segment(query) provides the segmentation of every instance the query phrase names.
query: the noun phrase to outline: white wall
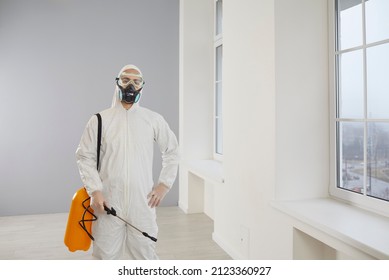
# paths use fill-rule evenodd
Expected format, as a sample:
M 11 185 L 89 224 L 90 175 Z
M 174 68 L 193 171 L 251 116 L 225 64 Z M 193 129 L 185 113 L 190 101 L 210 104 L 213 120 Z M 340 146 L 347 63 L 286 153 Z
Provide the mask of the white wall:
M 209 122 L 211 116 L 213 96 L 209 94 L 213 87 L 213 66 L 212 61 L 213 53 L 212 10 L 209 8 L 213 5 L 212 1 L 206 0 L 200 0 L 196 1 L 180 1 L 180 8 L 181 23 L 180 30 L 180 48 L 181 52 L 180 57 L 180 92 L 185 94 L 180 96 L 180 128 L 182 132 L 180 136 L 182 160 L 184 161 L 196 158 L 208 158 L 212 153 L 212 139 L 206 136 L 212 132 L 212 126 Z
M 89 116 L 111 106 L 115 77 L 122 66 L 129 63 L 135 64 L 141 68 L 146 81 L 141 104 L 162 114 L 178 137 L 178 38 L 179 0 L 115 0 L 111 1 L 73 0 L 62 1 L 40 0 L 1 0 L 0 5 L 0 124 L 1 131 L 0 148 L 0 215 L 8 215 L 67 212 L 74 192 L 82 185 L 78 172 L 75 157 L 75 151 Z M 178 205 L 178 185 L 166 196 L 165 205 Z M 157 152 L 153 177 L 158 178 L 161 161 Z
M 221 190 L 216 196 L 219 201 L 236 201 L 235 207 L 228 208 L 228 202 L 221 208 L 216 209 L 215 235 L 221 239 L 238 258 L 263 259 L 285 259 L 292 258 L 292 230 L 286 219 L 271 207 L 269 203 L 274 199 L 292 199 L 326 195 L 328 183 L 328 157 L 329 149 L 328 138 L 327 35 L 326 24 L 327 20 L 326 1 L 314 1 L 302 0 L 292 1 L 282 0 L 270 1 L 225 1 L 224 6 L 223 30 L 224 50 L 223 102 L 224 118 L 224 146 L 225 190 Z M 248 246 L 239 242 L 244 235 L 241 231 L 242 226 L 250 231 Z M 243 88 L 233 80 L 237 72 L 242 73 L 245 82 Z M 235 96 L 239 92 L 239 102 Z
M 213 98 L 212 94 L 213 86 L 213 7 L 213 1 L 205 0 L 180 0 L 180 71 L 179 75 L 180 87 L 180 111 L 179 115 L 180 123 L 180 146 L 181 164 L 179 172 L 179 182 L 184 186 L 180 188 L 179 199 L 179 204 L 186 212 L 188 207 L 188 172 L 185 163 L 194 159 L 207 159 L 212 157 L 212 137 L 208 137 L 212 134 L 213 121 L 212 123 Z
M 328 192 L 329 180 L 329 101 L 328 68 L 327 1 L 323 0 L 299 0 L 295 1 L 283 0 L 275 0 L 275 33 L 276 94 L 276 199 L 299 199 L 326 196 Z
M 225 179 L 223 189 L 218 189 L 215 213 L 215 237 L 227 250 L 235 258 L 278 258 L 277 250 L 273 243 L 271 248 L 267 248 L 271 243 L 269 239 L 273 239 L 278 228 L 270 215 L 272 211 L 267 203 L 274 197 L 275 175 L 275 116 L 276 112 L 275 101 L 275 71 L 274 58 L 275 54 L 274 35 L 274 1 L 224 1 L 223 6 L 223 137 L 224 153 L 223 160 Z M 240 242 L 247 235 L 248 242 Z M 284 247 L 281 240 L 277 245 Z
M 329 146 L 328 123 L 327 9 L 327 0 L 313 1 L 309 0 L 224 0 L 223 5 L 223 137 L 224 144 L 223 167 L 225 183 L 214 187 L 214 239 L 235 259 L 293 259 L 293 229 L 289 220 L 269 204 L 276 199 L 291 199 L 326 196 L 328 188 L 328 164 Z M 182 0 L 186 3 L 196 0 Z

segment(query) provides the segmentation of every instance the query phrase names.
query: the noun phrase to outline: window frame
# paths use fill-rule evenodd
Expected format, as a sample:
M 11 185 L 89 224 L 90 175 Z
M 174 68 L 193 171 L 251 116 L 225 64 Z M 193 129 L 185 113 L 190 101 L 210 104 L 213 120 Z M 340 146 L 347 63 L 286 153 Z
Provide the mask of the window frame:
M 218 0 L 215 0 L 214 3 L 214 29 L 213 27 L 214 32 L 213 55 L 213 110 L 212 114 L 213 118 L 213 155 L 213 159 L 219 161 L 223 161 L 223 144 L 221 153 L 217 153 L 218 148 L 217 137 L 217 130 L 216 123 L 217 119 L 221 119 L 221 123 L 223 124 L 223 120 L 222 115 L 218 116 L 216 111 L 216 107 L 218 103 L 217 94 L 216 83 L 222 83 L 222 79 L 218 82 L 216 75 L 217 62 L 216 59 L 216 52 L 218 47 L 222 47 L 222 53 L 223 51 L 223 46 L 222 29 L 220 34 L 217 34 L 217 4 Z M 221 132 L 222 133 L 221 137 L 223 142 L 223 128 Z M 223 87 L 221 87 L 221 96 L 223 91 Z M 221 66 L 223 61 L 221 58 Z
M 366 186 L 366 174 L 367 163 L 366 165 L 367 151 L 367 123 L 372 122 L 383 121 L 379 119 L 370 119 L 366 118 L 367 75 L 366 64 L 367 66 L 366 54 L 366 50 L 370 47 L 382 44 L 389 43 L 389 39 L 367 44 L 366 43 L 365 1 L 366 0 L 362 0 L 362 26 L 363 41 L 362 46 L 355 47 L 344 50 L 336 50 L 338 36 L 336 28 L 337 15 L 336 8 L 336 0 L 328 0 L 328 32 L 329 36 L 328 40 L 329 44 L 329 69 L 330 117 L 330 180 L 329 193 L 330 197 L 341 200 L 345 202 L 368 210 L 389 217 L 389 202 L 378 198 L 367 196 L 364 189 L 362 194 L 337 187 L 337 137 L 337 123 L 344 121 L 348 122 L 357 121 L 362 122 L 364 126 L 364 186 Z M 365 112 L 363 119 L 351 118 L 337 118 L 337 100 L 338 96 L 337 71 L 336 54 L 349 52 L 362 49 L 363 53 L 364 105 Z M 385 119 L 385 122 L 389 122 L 389 119 Z

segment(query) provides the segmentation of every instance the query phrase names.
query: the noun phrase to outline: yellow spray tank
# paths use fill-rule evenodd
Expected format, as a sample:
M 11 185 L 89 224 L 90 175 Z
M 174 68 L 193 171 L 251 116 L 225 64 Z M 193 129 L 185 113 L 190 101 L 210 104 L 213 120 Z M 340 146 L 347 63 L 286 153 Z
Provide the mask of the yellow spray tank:
M 81 250 L 85 251 L 89 250 L 91 243 L 93 239 L 92 232 L 92 222 L 98 218 L 93 214 L 93 210 L 90 206 L 90 198 L 87 193 L 85 187 L 81 187 L 74 195 L 72 201 L 68 217 L 67 225 L 64 240 L 65 245 L 68 247 L 69 251 L 73 252 L 77 250 Z

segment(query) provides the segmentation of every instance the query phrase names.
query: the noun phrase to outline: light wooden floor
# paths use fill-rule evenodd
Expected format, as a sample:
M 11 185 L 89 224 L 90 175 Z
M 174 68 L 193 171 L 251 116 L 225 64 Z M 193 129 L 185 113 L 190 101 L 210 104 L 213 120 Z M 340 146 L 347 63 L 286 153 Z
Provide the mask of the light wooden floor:
M 74 259 L 72 260 L 91 259 L 91 250 L 86 251 L 69 252 L 63 242 L 64 233 L 66 228 L 67 218 L 67 213 L 56 214 L 34 215 L 22 216 L 0 217 L 0 259 L 15 260 L 23 259 L 32 260 L 49 260 L 53 259 L 57 260 Z M 212 240 L 213 222 L 209 217 L 204 214 L 185 214 L 182 210 L 177 207 L 161 207 L 157 209 L 159 232 L 157 246 L 157 252 L 160 258 L 172 260 L 179 259 L 195 259 L 199 260 L 210 259 L 232 259 Z

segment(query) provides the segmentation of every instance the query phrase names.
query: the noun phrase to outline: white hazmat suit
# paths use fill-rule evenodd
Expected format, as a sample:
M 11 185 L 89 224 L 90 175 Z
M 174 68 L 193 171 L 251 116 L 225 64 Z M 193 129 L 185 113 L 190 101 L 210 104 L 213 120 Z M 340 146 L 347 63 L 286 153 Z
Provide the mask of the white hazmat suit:
M 101 112 L 102 120 L 102 134 L 100 158 L 100 171 L 96 170 L 97 122 L 97 116 L 92 116 L 87 124 L 76 152 L 77 162 L 81 178 L 90 197 L 94 191 L 101 190 L 108 207 L 113 207 L 118 215 L 136 227 L 152 236 L 157 237 L 156 209 L 149 206 L 147 196 L 151 191 L 154 185 L 152 173 L 154 141 L 158 144 L 162 155 L 162 168 L 158 183 L 162 183 L 171 189 L 176 177 L 178 168 L 178 145 L 176 137 L 162 116 L 135 103 L 127 111 L 122 105 L 118 96 L 118 88 L 116 86 L 112 107 Z M 98 219 L 93 223 L 92 232 L 95 239 L 93 243 L 93 257 L 100 259 L 118 259 L 122 258 L 137 259 L 158 259 L 155 250 L 155 243 L 119 219 L 105 213 L 98 213 Z M 135 65 L 127 65 L 119 72 L 119 76 L 125 69 L 134 69 L 141 73 Z

